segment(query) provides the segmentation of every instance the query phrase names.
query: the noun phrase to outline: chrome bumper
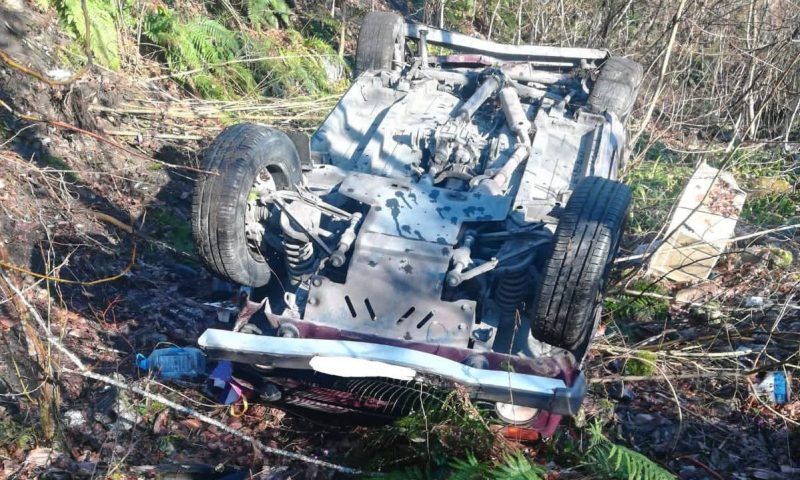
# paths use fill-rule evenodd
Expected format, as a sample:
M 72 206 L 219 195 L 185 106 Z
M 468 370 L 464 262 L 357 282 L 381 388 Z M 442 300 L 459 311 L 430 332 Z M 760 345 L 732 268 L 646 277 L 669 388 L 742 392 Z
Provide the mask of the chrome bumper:
M 208 328 L 198 340 L 199 346 L 205 349 L 212 358 L 290 369 L 314 370 L 335 375 L 329 368 L 319 368 L 326 363 L 350 364 L 343 368 L 342 376 L 382 377 L 389 369 L 381 370 L 381 365 L 400 367 L 418 377 L 432 376 L 446 379 L 464 386 L 478 400 L 510 403 L 532 407 L 563 415 L 574 415 L 580 407 L 586 391 L 586 381 L 583 373 L 579 373 L 572 386 L 568 386 L 560 379 L 511 372 L 477 369 L 437 355 L 400 347 L 355 341 L 273 337 L 233 332 Z M 368 372 L 356 372 L 351 363 L 340 359 L 357 359 L 371 363 L 366 366 L 374 368 Z

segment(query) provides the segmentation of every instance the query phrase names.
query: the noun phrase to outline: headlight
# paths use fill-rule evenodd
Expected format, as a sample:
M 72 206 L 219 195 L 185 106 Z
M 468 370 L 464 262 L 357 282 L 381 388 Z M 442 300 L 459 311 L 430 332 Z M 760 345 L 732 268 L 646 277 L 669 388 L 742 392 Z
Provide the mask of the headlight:
M 538 409 L 534 408 L 511 404 L 498 402 L 496 405 L 496 411 L 501 420 L 507 423 L 517 425 L 526 423 L 533 419 L 538 412 Z

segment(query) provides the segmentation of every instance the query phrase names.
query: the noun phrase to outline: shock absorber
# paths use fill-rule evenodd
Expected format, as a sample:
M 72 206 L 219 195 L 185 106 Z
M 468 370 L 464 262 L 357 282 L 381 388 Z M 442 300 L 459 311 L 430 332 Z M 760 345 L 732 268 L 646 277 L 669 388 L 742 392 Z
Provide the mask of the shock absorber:
M 316 258 L 313 243 L 308 233 L 315 233 L 318 229 L 321 216 L 320 211 L 302 202 L 293 202 L 283 208 L 280 222 L 282 233 L 282 243 L 284 250 L 286 266 L 291 286 L 298 286 L 305 277 L 313 272 Z
M 512 315 L 520 304 L 530 294 L 531 276 L 529 269 L 534 259 L 534 254 L 532 250 L 519 249 L 526 244 L 513 241 L 505 244 L 497 256 L 502 258 L 503 254 L 512 255 L 516 252 L 520 253 L 512 257 L 507 255 L 507 260 L 500 264 L 495 270 L 495 274 L 498 278 L 494 292 L 494 300 L 503 316 Z
M 526 268 L 519 271 L 510 272 L 502 275 L 496 285 L 494 295 L 494 299 L 503 315 L 509 314 L 513 314 L 519 305 L 530 292 L 530 275 Z
M 312 273 L 312 269 L 314 262 L 314 254 L 313 243 L 309 241 L 293 238 L 284 232 L 283 245 L 286 257 L 286 265 L 292 285 L 295 286 L 301 282 L 304 275 Z

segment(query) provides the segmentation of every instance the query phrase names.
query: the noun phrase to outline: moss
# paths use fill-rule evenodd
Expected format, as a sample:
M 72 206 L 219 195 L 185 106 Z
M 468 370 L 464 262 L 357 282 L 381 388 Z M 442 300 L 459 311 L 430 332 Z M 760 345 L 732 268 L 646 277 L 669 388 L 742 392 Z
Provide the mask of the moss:
M 669 313 L 670 302 L 665 299 L 654 298 L 642 295 L 626 294 L 608 296 L 605 302 L 605 311 L 612 315 L 614 319 L 626 322 L 643 322 L 662 321 L 666 319 Z M 634 292 L 644 292 L 665 295 L 669 292 L 659 284 L 654 284 L 648 280 L 638 280 L 627 286 L 627 290 Z
M 793 256 L 792 252 L 788 250 L 775 247 L 768 248 L 769 256 L 769 262 L 771 267 L 782 269 L 787 269 L 792 266 L 793 260 Z
M 15 450 L 24 450 L 33 447 L 37 442 L 37 431 L 32 427 L 19 422 L 14 417 L 7 417 L 0 420 L 0 451 L 5 450 L 12 452 Z
M 195 246 L 192 234 L 190 222 L 184 220 L 167 210 L 159 209 L 149 213 L 150 220 L 155 224 L 155 228 L 158 237 L 178 250 L 189 253 L 194 251 Z
M 151 419 L 167 408 L 165 405 L 157 401 L 148 400 L 140 402 L 135 406 L 136 410 L 139 415 L 145 418 Z
M 626 375 L 639 376 L 651 376 L 656 372 L 655 363 L 657 356 L 655 353 L 647 351 L 639 351 L 633 358 L 629 358 L 625 363 L 624 372 Z
M 51 155 L 47 154 L 43 156 L 43 161 L 46 166 L 51 168 L 57 170 L 64 175 L 65 179 L 71 182 L 75 182 L 79 180 L 79 178 L 71 166 L 62 159 L 58 157 Z

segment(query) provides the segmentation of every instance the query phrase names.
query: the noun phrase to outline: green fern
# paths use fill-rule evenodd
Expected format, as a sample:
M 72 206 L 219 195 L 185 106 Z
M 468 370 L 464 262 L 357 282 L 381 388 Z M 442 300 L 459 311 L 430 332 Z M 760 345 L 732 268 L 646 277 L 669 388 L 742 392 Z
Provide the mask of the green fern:
M 372 477 L 393 480 L 432 480 L 436 479 L 447 480 L 541 480 L 546 473 L 546 469 L 530 462 L 521 452 L 517 451 L 493 463 L 482 462 L 469 452 L 464 459 L 454 459 L 450 461 L 447 468 L 431 472 L 418 467 L 412 467 L 391 471 L 379 477 Z
M 256 77 L 262 79 L 265 93 L 278 96 L 286 96 L 306 93 L 314 95 L 328 93 L 338 90 L 339 86 L 329 81 L 326 68 L 338 69 L 343 78 L 347 67 L 339 56 L 333 51 L 332 47 L 323 41 L 315 38 L 304 39 L 298 31 L 286 30 L 281 41 L 269 36 L 249 39 L 248 56 L 269 58 L 252 66 Z
M 290 18 L 291 10 L 284 0 L 244 0 L 244 7 L 247 17 L 250 22 L 257 30 L 266 27 L 276 28 L 281 24 L 285 26 L 290 26 Z
M 346 66 L 328 44 L 317 39 L 304 39 L 298 32 L 291 30 L 267 34 L 255 31 L 242 33 L 232 30 L 216 19 L 204 16 L 183 19 L 172 10 L 162 7 L 147 15 L 143 23 L 143 33 L 152 43 L 160 48 L 168 67 L 173 73 L 189 72 L 178 79 L 203 97 L 225 99 L 261 93 L 278 96 L 329 93 L 339 87 L 331 84 L 325 71 L 329 68 L 338 68 L 343 76 Z M 239 61 L 267 57 L 258 61 Z
M 609 479 L 628 480 L 675 480 L 675 476 L 643 455 L 626 447 L 613 443 L 603 434 L 601 423 L 596 421 L 590 426 L 590 445 L 587 452 L 588 466 L 592 471 Z
M 150 41 L 161 48 L 168 67 L 173 73 L 192 72 L 181 79 L 203 97 L 214 98 L 228 98 L 252 93 L 257 87 L 251 71 L 244 65 L 229 63 L 239 57 L 242 47 L 239 34 L 229 29 L 221 23 L 211 18 L 200 16 L 185 20 L 181 19 L 169 9 L 160 8 L 146 16 L 143 25 L 143 32 Z
M 544 468 L 538 465 L 532 463 L 520 452 L 518 451 L 513 454 L 505 457 L 503 463 L 497 464 L 487 477 L 489 480 L 541 480 L 546 472 Z
M 486 478 L 491 468 L 490 465 L 481 462 L 471 453 L 468 452 L 465 459 L 455 459 L 450 462 L 451 473 L 448 478 L 448 480 L 477 480 Z
M 120 69 L 120 56 L 116 21 L 118 16 L 114 0 L 85 0 L 89 18 L 90 30 L 90 45 L 95 60 L 100 64 L 115 70 Z M 85 20 L 81 0 L 52 0 L 53 5 L 57 11 L 60 19 L 80 41 L 84 41 L 86 35 Z

